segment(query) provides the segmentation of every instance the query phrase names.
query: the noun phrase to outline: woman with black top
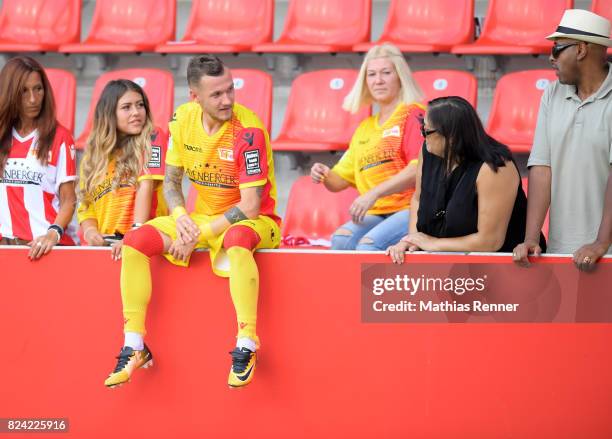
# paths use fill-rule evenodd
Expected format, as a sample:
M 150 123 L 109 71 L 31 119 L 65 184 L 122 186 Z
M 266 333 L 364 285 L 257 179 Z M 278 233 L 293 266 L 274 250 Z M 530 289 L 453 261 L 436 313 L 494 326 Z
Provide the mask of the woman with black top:
M 415 190 L 411 204 L 409 232 L 400 242 L 388 248 L 387 253 L 395 263 L 403 263 L 405 251 L 460 252 L 510 252 L 524 238 L 527 200 L 521 185 L 520 174 L 508 148 L 487 135 L 474 108 L 463 98 L 452 96 L 431 100 L 421 129 L 425 142 L 420 155 Z M 546 245 L 541 234 L 541 245 Z

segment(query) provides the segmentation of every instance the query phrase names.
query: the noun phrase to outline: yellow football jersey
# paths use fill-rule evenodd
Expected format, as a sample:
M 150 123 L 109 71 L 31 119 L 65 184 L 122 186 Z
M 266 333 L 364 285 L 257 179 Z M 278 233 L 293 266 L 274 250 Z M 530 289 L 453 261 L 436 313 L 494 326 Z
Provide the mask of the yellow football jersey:
M 423 143 L 423 139 L 420 129 L 422 119 L 424 115 L 424 106 L 415 103 L 408 105 L 400 103 L 386 122 L 381 126 L 378 122 L 378 115 L 369 117 L 360 124 L 352 138 L 348 149 L 332 170 L 345 180 L 355 186 L 361 195 L 395 175 L 412 162 L 418 160 L 418 156 Z M 409 207 L 414 189 L 408 189 L 402 192 L 379 198 L 368 213 L 374 215 L 389 214 Z
M 280 223 L 280 219 L 276 213 L 276 187 L 274 173 L 273 156 L 267 131 L 255 113 L 240 104 L 234 104 L 232 118 L 228 121 L 213 135 L 208 135 L 202 125 L 203 112 L 201 106 L 196 102 L 189 102 L 178 107 L 169 125 L 170 139 L 165 164 L 182 168 L 198 193 L 194 213 L 212 215 L 222 214 L 241 201 L 240 189 L 256 186 L 264 186 L 260 214 L 268 216 Z

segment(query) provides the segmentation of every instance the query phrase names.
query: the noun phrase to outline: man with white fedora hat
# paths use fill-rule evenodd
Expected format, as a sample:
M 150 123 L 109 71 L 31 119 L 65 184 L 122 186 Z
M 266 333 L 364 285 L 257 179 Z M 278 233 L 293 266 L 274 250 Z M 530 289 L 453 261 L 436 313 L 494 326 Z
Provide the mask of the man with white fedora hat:
M 578 269 L 590 270 L 601 256 L 612 253 L 612 178 L 611 174 L 612 154 L 612 70 L 607 60 L 607 48 L 612 46 L 610 21 L 587 10 L 566 10 L 556 31 L 546 38 L 554 42 L 549 59 L 559 79 L 548 86 L 542 96 L 532 150 L 528 161 L 529 173 L 528 209 L 525 242 L 515 248 L 513 258 L 519 264 L 528 265 L 527 254 L 539 254 L 538 237 L 547 212 L 550 207 L 549 253 L 573 254 Z

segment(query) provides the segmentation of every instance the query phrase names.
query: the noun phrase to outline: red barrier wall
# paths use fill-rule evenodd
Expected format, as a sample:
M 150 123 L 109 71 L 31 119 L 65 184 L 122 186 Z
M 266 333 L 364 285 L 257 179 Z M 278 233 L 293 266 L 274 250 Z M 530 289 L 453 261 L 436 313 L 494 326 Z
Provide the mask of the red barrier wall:
M 383 255 L 277 252 L 257 253 L 261 277 L 259 333 L 263 342 L 254 383 L 243 389 L 228 389 L 226 382 L 235 331 L 234 315 L 226 280 L 211 275 L 207 253 L 195 254 L 191 269 L 178 268 L 160 260 L 154 261 L 154 292 L 149 314 L 147 342 L 155 355 L 155 367 L 137 371 L 132 382 L 118 389 L 106 389 L 102 382 L 113 367 L 122 341 L 122 318 L 118 281 L 120 264 L 111 261 L 109 251 L 90 249 L 58 249 L 37 263 L 29 262 L 23 249 L 1 248 L 0 336 L 3 355 L 0 364 L 0 417 L 69 417 L 70 433 L 41 437 L 126 438 L 385 438 L 427 437 L 440 438 L 612 438 L 609 416 L 612 398 L 612 327 L 608 324 L 446 324 L 361 324 L 360 295 L 360 264 L 388 261 Z M 409 255 L 407 261 L 443 262 L 490 261 L 509 263 L 510 257 Z M 598 293 L 610 295 L 609 283 Z M 557 264 L 570 260 L 546 259 Z

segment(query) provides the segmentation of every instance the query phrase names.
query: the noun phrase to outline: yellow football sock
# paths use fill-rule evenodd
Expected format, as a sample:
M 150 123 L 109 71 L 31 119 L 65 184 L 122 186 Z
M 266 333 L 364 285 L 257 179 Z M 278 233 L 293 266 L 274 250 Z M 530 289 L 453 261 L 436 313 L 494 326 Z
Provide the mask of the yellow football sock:
M 259 347 L 259 340 L 256 334 L 257 307 L 259 286 L 259 276 L 257 266 L 251 251 L 243 247 L 235 246 L 228 249 L 227 252 L 231 265 L 229 278 L 230 290 L 231 295 L 236 312 L 238 324 L 238 338 L 243 337 L 247 337 L 253 340 Z
M 146 311 L 151 297 L 151 293 L 152 287 L 149 258 L 145 255 L 132 247 L 124 245 L 122 249 L 122 263 L 120 280 L 121 294 L 123 306 L 124 324 L 124 332 L 134 332 L 146 335 L 145 325 Z

